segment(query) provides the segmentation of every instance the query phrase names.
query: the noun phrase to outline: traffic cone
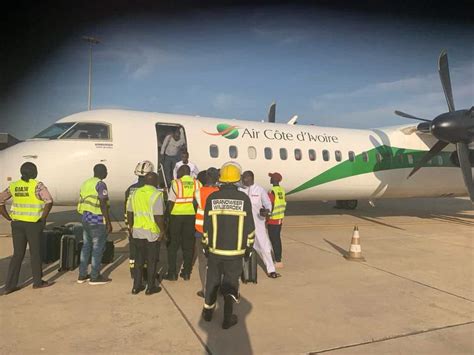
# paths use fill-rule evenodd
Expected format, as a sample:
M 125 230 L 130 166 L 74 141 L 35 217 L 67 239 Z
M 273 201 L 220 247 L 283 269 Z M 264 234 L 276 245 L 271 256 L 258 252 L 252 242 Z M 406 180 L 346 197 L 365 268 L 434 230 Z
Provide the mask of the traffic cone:
M 365 259 L 362 255 L 361 253 L 361 249 L 359 233 L 358 227 L 356 224 L 354 227 L 349 253 L 344 256 L 347 260 L 354 261 L 365 261 Z

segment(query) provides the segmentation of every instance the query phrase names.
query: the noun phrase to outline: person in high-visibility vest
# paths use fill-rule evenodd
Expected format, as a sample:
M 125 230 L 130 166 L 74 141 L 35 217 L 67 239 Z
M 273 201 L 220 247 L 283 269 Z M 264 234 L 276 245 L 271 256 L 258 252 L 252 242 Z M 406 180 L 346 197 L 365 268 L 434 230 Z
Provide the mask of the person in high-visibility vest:
M 227 329 L 235 325 L 238 321 L 237 317 L 233 312 L 233 302 L 239 302 L 240 295 L 239 290 L 239 281 L 243 268 L 243 258 L 248 259 L 251 255 L 253 249 L 255 229 L 252 213 L 252 205 L 248 196 L 238 189 L 237 185 L 241 177 L 241 168 L 236 165 L 227 163 L 221 168 L 219 180 L 222 184 L 219 191 L 213 192 L 207 199 L 204 215 L 203 240 L 203 252 L 208 257 L 205 296 L 205 300 L 202 312 L 202 316 L 205 321 L 211 321 L 216 304 L 219 288 L 224 298 L 224 316 L 222 328 Z
M 277 172 L 273 173 L 269 173 L 270 182 L 273 186 L 269 193 L 269 197 L 272 203 L 272 212 L 267 221 L 268 234 L 272 245 L 275 259 L 275 268 L 283 268 L 282 257 L 282 251 L 281 236 L 282 222 L 285 214 L 286 206 L 286 194 L 284 189 L 279 185 L 282 180 L 282 175 Z
M 132 294 L 137 294 L 144 289 L 142 282 L 145 259 L 148 266 L 147 279 L 147 288 L 145 293 L 149 295 L 160 292 L 161 288 L 156 285 L 155 279 L 157 262 L 159 258 L 160 247 L 160 243 L 164 229 L 164 220 L 163 216 L 164 212 L 163 193 L 157 189 L 158 183 L 158 175 L 154 172 L 150 172 L 145 175 L 144 180 L 144 186 L 138 188 L 131 194 L 127 204 L 127 212 L 129 227 L 132 228 L 132 235 L 136 249 L 136 255 L 134 271 L 134 278 Z
M 107 239 L 107 235 L 112 232 L 112 226 L 109 211 L 108 191 L 104 180 L 108 173 L 105 164 L 98 164 L 94 166 L 94 176 L 86 180 L 82 185 L 80 191 L 80 197 L 77 209 L 80 214 L 82 214 L 83 234 L 83 246 L 81 251 L 80 260 L 78 283 L 83 283 L 89 280 L 89 285 L 98 285 L 105 284 L 111 281 L 111 280 L 101 275 L 100 270 L 101 262 Z M 91 272 L 89 276 L 88 269 L 89 260 L 91 260 Z
M 192 270 L 192 262 L 195 239 L 195 215 L 196 211 L 194 205 L 195 193 L 200 187 L 199 181 L 190 176 L 190 168 L 186 165 L 182 165 L 178 171 L 178 178 L 172 181 L 168 197 L 170 216 L 168 255 L 168 271 L 164 278 L 171 281 L 177 281 L 176 263 L 177 261 L 177 250 L 181 247 L 183 255 L 183 267 L 179 275 L 185 280 L 189 280 Z
M 198 296 L 204 297 L 205 277 L 207 261 L 202 251 L 201 242 L 203 233 L 204 213 L 208 196 L 212 193 L 219 190 L 218 182 L 219 176 L 219 170 L 213 167 L 211 167 L 206 170 L 206 179 L 204 185 L 200 189 L 196 191 L 195 196 L 197 204 L 197 208 L 195 224 L 196 234 L 196 240 L 193 258 L 193 267 L 197 258 L 199 258 L 199 274 L 202 286 L 200 291 L 197 292 Z
M 42 280 L 42 264 L 40 250 L 40 242 L 45 224 L 50 211 L 53 205 L 53 200 L 48 190 L 44 184 L 35 180 L 38 174 L 36 165 L 30 162 L 26 162 L 20 167 L 21 179 L 11 183 L 7 189 L 0 193 L 0 214 L 7 220 L 11 222 L 13 247 L 13 255 L 9 265 L 4 290 L 4 294 L 9 294 L 19 289 L 18 284 L 19 276 L 26 249 L 27 243 L 29 245 L 33 283 L 33 288 L 45 288 L 53 284 Z M 9 214 L 6 209 L 5 202 L 11 198 L 14 199 Z
M 125 193 L 124 214 L 124 221 L 127 227 L 129 234 L 129 268 L 132 279 L 134 276 L 134 269 L 135 261 L 136 249 L 132 235 L 132 229 L 128 222 L 127 210 L 128 200 L 129 196 L 137 189 L 145 185 L 145 175 L 150 172 L 154 172 L 154 166 L 152 162 L 147 160 L 145 160 L 138 163 L 135 168 L 134 173 L 138 178 L 137 182 L 133 184 L 128 187 Z M 147 265 L 145 264 L 145 270 Z M 146 278 L 145 274 L 143 278 Z M 146 274 L 146 271 L 143 273 Z

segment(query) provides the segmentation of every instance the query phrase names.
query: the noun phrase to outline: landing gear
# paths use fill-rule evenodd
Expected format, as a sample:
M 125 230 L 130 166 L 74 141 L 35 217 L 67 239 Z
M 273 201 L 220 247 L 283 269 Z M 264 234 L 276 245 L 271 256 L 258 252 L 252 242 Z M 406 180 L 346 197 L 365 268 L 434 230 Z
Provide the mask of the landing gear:
M 335 208 L 340 209 L 352 210 L 356 209 L 356 208 L 358 204 L 358 200 L 337 200 L 336 203 Z

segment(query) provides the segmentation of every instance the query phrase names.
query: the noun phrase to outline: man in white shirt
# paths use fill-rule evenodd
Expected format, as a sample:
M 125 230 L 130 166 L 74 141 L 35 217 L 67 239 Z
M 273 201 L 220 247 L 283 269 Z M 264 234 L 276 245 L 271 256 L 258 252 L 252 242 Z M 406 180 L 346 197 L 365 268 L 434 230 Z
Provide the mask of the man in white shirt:
M 179 128 L 175 128 L 175 130 L 170 134 L 166 136 L 161 147 L 160 153 L 163 158 L 163 165 L 164 171 L 168 185 L 172 178 L 172 174 L 176 163 L 178 162 L 181 152 L 185 146 L 185 139 L 181 133 Z
M 282 275 L 275 272 L 275 266 L 271 254 L 272 248 L 265 224 L 267 215 L 271 212 L 272 206 L 269 196 L 264 188 L 254 183 L 254 175 L 252 171 L 245 171 L 242 175 L 242 181 L 245 187 L 240 189 L 248 195 L 252 204 L 252 210 L 255 227 L 255 240 L 253 248 L 255 249 L 265 264 L 267 271 L 267 276 L 271 278 L 276 278 Z
M 197 178 L 198 174 L 199 174 L 199 170 L 195 164 L 191 162 L 189 162 L 189 154 L 186 150 L 181 153 L 181 158 L 182 160 L 176 163 L 173 172 L 173 179 L 177 179 L 177 172 L 179 168 L 183 165 L 188 165 L 190 169 L 190 174 L 193 178 Z

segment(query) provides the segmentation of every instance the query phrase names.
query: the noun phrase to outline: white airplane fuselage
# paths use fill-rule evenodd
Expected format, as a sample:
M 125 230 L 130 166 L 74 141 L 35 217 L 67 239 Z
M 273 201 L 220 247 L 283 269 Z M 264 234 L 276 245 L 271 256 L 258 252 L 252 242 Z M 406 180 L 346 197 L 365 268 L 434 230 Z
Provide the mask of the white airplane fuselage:
M 449 157 L 455 148 L 449 145 L 444 151 L 409 179 L 406 178 L 416 162 L 437 141 L 432 136 L 410 131 L 411 125 L 365 130 L 269 123 L 121 110 L 95 110 L 74 114 L 57 121 L 102 123 L 109 126 L 111 136 L 106 139 L 81 138 L 55 139 L 33 139 L 22 142 L 0 152 L 0 189 L 5 189 L 10 182 L 19 179 L 19 167 L 26 161 L 36 163 L 39 172 L 38 180 L 44 182 L 52 194 L 56 204 L 76 204 L 81 183 L 92 175 L 93 166 L 98 163 L 104 163 L 108 169 L 107 183 L 111 200 L 122 201 L 127 187 L 136 180 L 133 172 L 138 160 L 151 160 L 157 168 L 160 163 L 158 145 L 162 137 L 160 129 L 167 126 L 179 126 L 184 129 L 190 160 L 202 170 L 212 166 L 219 168 L 225 161 L 236 160 L 244 170 L 253 170 L 256 183 L 270 189 L 268 172 L 280 172 L 283 177 L 282 185 L 287 192 L 289 200 L 344 200 L 415 197 L 463 196 L 467 194 L 459 168 L 452 163 Z

